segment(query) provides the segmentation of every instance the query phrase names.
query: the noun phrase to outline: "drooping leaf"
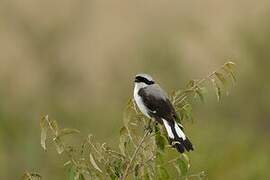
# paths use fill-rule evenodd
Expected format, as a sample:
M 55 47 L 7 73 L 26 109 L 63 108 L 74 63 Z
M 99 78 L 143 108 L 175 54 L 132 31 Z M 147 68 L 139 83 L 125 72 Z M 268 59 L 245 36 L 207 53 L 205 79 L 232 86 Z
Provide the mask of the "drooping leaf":
M 155 139 L 156 145 L 159 151 L 160 150 L 163 152 L 165 148 L 166 142 L 166 140 L 164 136 L 162 135 L 158 126 L 155 126 L 155 134 L 156 132 Z
M 146 180 L 150 180 L 150 174 L 146 171 L 145 173 L 144 171 L 143 179 Z
M 170 179 L 169 173 L 167 171 L 164 167 L 160 167 L 158 168 L 159 178 L 161 180 Z
M 235 63 L 230 61 L 225 64 L 225 65 L 231 68 L 232 70 L 235 66 Z
M 58 123 L 54 120 L 49 119 L 49 117 L 47 114 L 44 118 L 44 119 L 48 125 L 48 126 L 53 132 L 56 136 L 57 136 L 59 132 L 59 128 Z
M 222 73 L 216 72 L 215 73 L 215 74 L 217 78 L 218 79 L 219 79 L 221 83 L 225 86 L 227 85 L 227 83 L 226 79 Z
M 198 86 L 197 87 L 195 90 L 195 92 L 199 97 L 202 102 L 204 102 L 204 100 L 203 89 Z
M 128 125 L 130 122 L 132 118 L 132 116 L 134 113 L 135 110 L 136 112 L 136 106 L 133 101 L 133 99 L 129 99 L 127 106 L 124 111 L 123 116 L 123 120 L 124 126 L 128 126 Z
M 120 131 L 120 136 L 126 135 L 128 132 L 126 127 L 125 126 L 121 128 Z
M 187 103 L 181 108 L 180 112 L 181 110 L 181 119 L 189 120 L 193 120 L 192 113 L 192 106 L 188 103 Z
M 234 73 L 234 70 L 228 63 L 224 65 L 223 69 L 231 78 L 233 85 L 235 85 L 236 81 L 236 77 Z
M 121 128 L 120 133 L 120 139 L 119 148 L 122 154 L 125 155 L 126 155 L 126 148 L 128 136 L 127 134 L 128 132 L 127 128 L 125 126 Z
M 79 180 L 85 180 L 84 176 L 81 172 L 79 175 Z
M 74 168 L 75 167 L 71 167 L 68 172 L 68 179 L 70 180 L 74 180 L 75 178 L 76 172 Z
M 188 172 L 188 163 L 186 162 L 182 159 L 177 159 L 179 160 L 176 160 L 174 164 L 178 172 L 181 176 L 186 176 Z
M 59 127 L 57 121 L 53 120 L 49 120 L 50 124 L 50 127 L 56 135 L 57 137 L 59 133 Z
M 44 150 L 46 150 L 46 144 L 47 134 L 48 128 L 45 118 L 42 118 L 40 122 L 41 132 L 41 145 Z
M 102 173 L 102 171 L 98 166 L 94 158 L 90 152 L 90 161 L 93 167 L 97 170 Z
M 110 163 L 110 165 L 109 165 L 113 171 L 113 173 L 116 177 L 117 178 L 121 177 L 123 174 L 123 166 L 124 168 L 122 160 L 118 159 L 113 159 Z
M 41 175 L 37 173 L 35 173 L 25 172 L 22 177 L 22 180 L 40 180 L 41 179 Z
M 80 175 L 81 175 L 79 171 L 75 171 L 75 173 L 74 180 L 80 180 Z
M 221 93 L 222 95 L 221 91 L 222 93 L 220 86 L 216 83 L 215 79 L 212 79 L 213 86 L 214 86 L 217 98 L 220 103 L 221 97 Z
M 195 86 L 196 81 L 195 80 L 192 80 L 188 81 L 188 82 L 186 86 L 186 88 L 191 88 Z
M 231 77 L 234 87 L 236 82 L 236 77 L 233 71 L 232 73 L 231 71 L 230 76 Z
M 55 137 L 53 140 L 56 147 L 56 149 L 58 153 L 58 154 L 62 154 L 64 150 L 64 147 L 63 143 L 59 137 Z
M 139 170 L 140 166 L 139 164 L 136 164 L 134 170 L 134 174 L 135 178 L 137 178 L 139 174 Z
M 190 166 L 190 161 L 188 156 L 184 153 L 181 154 L 183 160 L 188 164 L 188 169 Z

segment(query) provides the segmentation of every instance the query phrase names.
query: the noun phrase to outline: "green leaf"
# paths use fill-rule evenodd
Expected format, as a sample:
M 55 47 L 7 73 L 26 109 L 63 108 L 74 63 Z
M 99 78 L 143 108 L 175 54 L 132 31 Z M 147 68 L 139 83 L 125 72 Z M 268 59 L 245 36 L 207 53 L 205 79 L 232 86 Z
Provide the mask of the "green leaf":
M 41 145 L 44 150 L 46 150 L 46 143 L 47 135 L 48 127 L 46 121 L 45 117 L 44 119 L 43 117 L 40 122 L 41 132 Z
M 232 69 L 235 67 L 235 63 L 230 61 L 226 63 L 225 66 L 227 66 Z
M 233 85 L 235 85 L 236 81 L 236 77 L 234 73 L 234 69 L 231 67 L 230 66 L 228 63 L 224 65 L 223 70 L 231 77 Z
M 220 103 L 221 97 L 221 93 L 222 95 L 221 91 L 222 93 L 220 86 L 216 83 L 215 79 L 212 79 L 212 82 L 215 89 L 217 98 Z
M 188 81 L 188 82 L 186 86 L 186 88 L 193 88 L 195 85 L 196 81 L 195 80 L 192 80 Z
M 61 129 L 59 132 L 58 137 L 61 137 L 72 134 L 76 134 L 80 133 L 80 131 L 76 129 L 63 128 L 65 129 Z
M 123 166 L 124 168 L 123 163 L 121 160 L 117 159 L 114 159 L 110 161 L 109 166 L 113 171 L 112 170 L 113 175 L 117 178 L 121 177 L 123 174 Z
M 130 122 L 132 118 L 132 114 L 133 115 L 136 108 L 136 106 L 133 99 L 129 99 L 128 103 L 124 111 L 123 116 L 123 120 L 124 126 L 128 126 L 128 125 Z
M 186 162 L 182 159 L 178 159 L 174 164 L 177 170 L 181 176 L 186 176 L 188 172 L 188 163 Z
M 189 164 L 190 162 L 189 157 L 184 153 L 181 154 L 182 157 L 188 165 L 189 167 L 190 165 Z
M 153 180 L 154 172 L 155 174 L 154 169 L 153 171 L 151 164 L 149 167 L 145 166 L 144 167 L 143 173 L 144 171 L 143 175 L 143 179 L 146 180 Z
M 195 92 L 199 97 L 202 102 L 204 102 L 204 97 L 202 87 L 201 89 L 198 85 L 195 90 Z
M 74 180 L 75 178 L 76 173 L 73 167 L 71 167 L 68 172 L 68 179 L 70 180 Z
M 223 74 L 218 72 L 215 72 L 215 74 L 217 78 L 218 79 L 219 79 L 221 83 L 225 86 L 227 85 L 227 82 Z
M 44 119 L 50 128 L 57 137 L 59 130 L 58 123 L 54 120 L 49 119 L 49 117 L 47 114 L 44 118 Z
M 56 137 L 59 133 L 59 128 L 58 123 L 54 120 L 49 120 L 50 124 L 50 126 L 53 131 L 56 135 Z
M 234 86 L 236 82 L 236 77 L 234 73 L 235 72 L 230 72 L 230 76 L 232 80 L 233 84 Z
M 120 139 L 119 148 L 122 154 L 125 155 L 127 154 L 125 153 L 126 151 L 127 139 L 128 141 L 127 135 L 128 131 L 126 127 L 122 127 L 120 131 Z
M 137 177 L 138 177 L 139 173 L 139 168 L 140 168 L 139 164 L 136 164 L 135 168 L 134 169 L 134 176 Z
M 164 151 L 166 143 L 166 140 L 164 136 L 162 135 L 158 126 L 155 126 L 155 134 L 156 132 L 155 139 L 156 145 L 159 151 L 160 149 L 163 153 Z
M 121 128 L 120 131 L 120 136 L 123 136 L 127 134 L 128 132 L 126 127 L 125 126 Z
M 91 153 L 90 154 L 90 161 L 93 167 L 97 170 L 102 173 L 102 171 L 98 166 L 93 157 Z
M 188 120 L 193 120 L 192 113 L 192 106 L 188 103 L 187 103 L 181 108 L 180 112 L 181 110 L 181 117 L 182 121 L 183 119 Z
M 169 179 L 170 179 L 169 173 L 167 171 L 164 167 L 160 167 L 158 168 L 159 178 L 160 180 Z
M 22 177 L 22 180 L 40 180 L 41 179 L 41 175 L 37 173 L 33 173 L 25 172 Z
M 79 180 L 85 180 L 84 175 L 80 173 L 79 176 Z

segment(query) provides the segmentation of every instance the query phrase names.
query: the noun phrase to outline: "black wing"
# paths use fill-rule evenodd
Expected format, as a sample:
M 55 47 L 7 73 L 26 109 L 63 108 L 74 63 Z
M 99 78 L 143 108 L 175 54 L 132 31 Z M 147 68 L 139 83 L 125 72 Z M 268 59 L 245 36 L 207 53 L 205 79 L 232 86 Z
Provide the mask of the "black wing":
M 163 98 L 159 98 L 148 93 L 147 94 L 146 90 L 143 88 L 139 90 L 138 94 L 142 99 L 145 105 L 149 110 L 148 112 L 150 116 L 155 118 L 156 120 L 161 121 L 161 118 L 165 119 L 170 122 L 174 122 L 174 121 L 177 117 L 175 110 L 173 106 L 168 98 L 164 99 Z

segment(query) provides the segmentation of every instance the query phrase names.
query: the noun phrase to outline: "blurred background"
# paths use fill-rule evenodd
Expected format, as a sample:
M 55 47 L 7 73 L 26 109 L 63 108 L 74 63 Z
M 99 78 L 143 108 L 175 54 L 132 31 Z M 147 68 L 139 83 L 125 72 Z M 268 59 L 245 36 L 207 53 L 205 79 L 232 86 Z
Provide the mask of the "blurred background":
M 217 102 L 212 92 L 208 94 L 205 103 L 197 102 L 194 107 L 194 123 L 186 122 L 185 125 L 189 135 L 195 145 L 196 151 L 190 153 L 191 165 L 191 172 L 206 171 L 209 179 L 269 179 L 270 151 L 270 85 L 269 81 L 270 53 L 270 0 L 253 1 L 249 0 L 205 1 L 153 0 L 140 1 L 126 0 L 76 0 L 23 0 L 0 0 L 0 146 L 0 179 L 19 179 L 25 170 L 39 172 L 46 180 L 67 179 L 63 164 L 64 158 L 57 155 L 54 147 L 48 147 L 48 152 L 44 152 L 40 145 L 40 137 L 39 120 L 42 115 L 48 114 L 59 122 L 60 126 L 80 129 L 83 137 L 92 132 L 98 141 L 106 141 L 111 146 L 116 148 L 122 123 L 122 112 L 133 91 L 133 78 L 136 73 L 143 72 L 151 74 L 168 92 L 183 88 L 188 80 L 203 77 L 214 70 L 228 60 L 234 61 L 237 65 L 237 84 L 228 97 L 224 97 L 221 104 Z

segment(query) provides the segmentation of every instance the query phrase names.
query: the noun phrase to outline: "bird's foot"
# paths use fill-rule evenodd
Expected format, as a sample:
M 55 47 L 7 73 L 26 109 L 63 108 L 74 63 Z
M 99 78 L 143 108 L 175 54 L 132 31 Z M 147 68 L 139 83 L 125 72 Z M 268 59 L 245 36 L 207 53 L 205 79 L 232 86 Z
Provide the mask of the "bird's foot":
M 154 132 L 153 131 L 153 125 L 152 127 L 153 123 L 151 119 L 150 119 L 147 124 L 147 125 L 144 126 L 144 130 L 149 132 L 150 133 Z

